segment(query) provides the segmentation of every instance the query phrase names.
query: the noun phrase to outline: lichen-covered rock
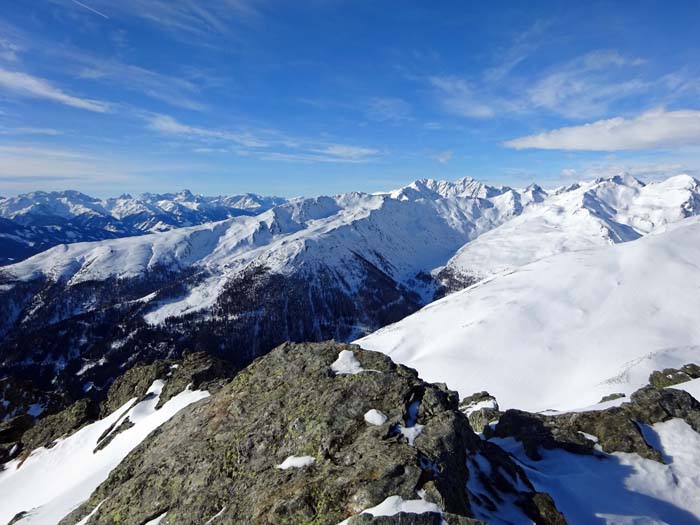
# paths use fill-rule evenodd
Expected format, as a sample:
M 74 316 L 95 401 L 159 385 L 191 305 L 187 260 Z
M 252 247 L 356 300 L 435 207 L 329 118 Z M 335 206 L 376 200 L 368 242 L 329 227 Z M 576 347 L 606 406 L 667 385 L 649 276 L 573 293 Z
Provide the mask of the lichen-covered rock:
M 471 519 L 515 501 L 537 523 L 556 525 L 537 504 L 537 494 L 521 469 L 498 447 L 482 440 L 470 429 L 466 416 L 459 411 L 457 395 L 442 386 L 421 382 L 414 370 L 396 365 L 383 354 L 361 350 L 358 346 L 331 343 L 285 344 L 254 362 L 214 395 L 185 409 L 153 433 L 121 463 L 83 505 L 62 521 L 62 525 L 73 525 L 101 504 L 87 524 L 141 525 L 164 514 L 161 525 L 201 525 L 216 516 L 216 524 L 250 523 L 263 524 L 333 524 L 349 518 L 367 520 L 360 513 L 395 495 L 409 501 L 420 496 L 440 507 L 457 525 L 479 523 Z M 434 515 L 406 515 L 369 523 L 434 523 Z M 369 424 L 363 416 L 373 408 L 388 416 L 383 424 Z M 344 351 L 345 366 L 333 366 Z
M 100 406 L 100 417 L 104 417 L 108 415 L 121 407 L 130 400 L 134 398 L 139 399 L 145 394 L 152 383 L 157 379 L 165 378 L 170 371 L 172 363 L 165 361 L 158 361 L 148 364 L 138 364 L 127 370 L 113 382 L 109 389 L 106 399 L 103 400 Z
M 158 407 L 162 405 L 189 386 L 193 390 L 206 390 L 213 394 L 219 391 L 235 373 L 235 369 L 228 363 L 202 352 L 185 352 L 181 360 L 170 363 L 168 374 L 168 379 L 161 394 Z
M 682 419 L 700 433 L 700 403 L 685 391 L 647 386 L 632 394 L 629 401 L 620 406 L 597 411 L 567 413 L 558 415 L 533 414 L 516 410 L 509 410 L 504 413 L 489 437 L 513 437 L 522 443 L 526 454 L 533 459 L 540 459 L 539 447 L 548 449 L 559 448 L 575 453 L 594 453 L 596 443 L 587 436 L 595 436 L 598 443 L 605 452 L 626 452 L 635 453 L 645 458 L 663 462 L 661 453 L 646 442 L 638 424 L 651 425 L 674 418 Z
M 700 378 L 700 365 L 690 363 L 678 369 L 670 368 L 653 372 L 649 377 L 649 383 L 653 386 L 660 388 L 671 386 L 689 381 L 693 379 Z
M 25 450 L 30 451 L 42 446 L 49 447 L 58 439 L 73 432 L 85 425 L 95 420 L 99 414 L 99 409 L 96 402 L 89 398 L 85 398 L 76 402 L 64 410 L 55 414 L 50 415 L 42 419 L 35 425 L 24 433 L 22 437 L 22 442 Z

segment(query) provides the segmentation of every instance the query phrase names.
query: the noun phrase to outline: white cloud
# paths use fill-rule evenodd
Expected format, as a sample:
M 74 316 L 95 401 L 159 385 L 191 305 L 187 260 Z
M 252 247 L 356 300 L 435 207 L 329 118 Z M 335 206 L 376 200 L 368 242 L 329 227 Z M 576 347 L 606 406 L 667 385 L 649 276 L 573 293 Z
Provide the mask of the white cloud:
M 536 108 L 543 108 L 570 118 L 583 118 L 602 115 L 606 112 L 612 103 L 623 98 L 648 91 L 652 86 L 651 82 L 633 78 L 624 80 L 614 74 L 616 69 L 634 67 L 645 63 L 639 58 L 628 59 L 614 51 L 596 51 L 582 56 L 552 70 L 540 79 L 526 92 L 526 105 Z
M 438 152 L 432 156 L 438 162 L 444 164 L 448 164 L 446 163 L 450 162 L 453 157 L 453 151 L 449 150 L 445 150 L 445 151 Z
M 180 36 L 187 33 L 191 36 L 207 37 L 213 34 L 229 34 L 234 24 L 258 15 L 257 2 L 253 0 L 209 0 L 205 2 L 198 0 L 121 0 L 117 2 L 110 0 L 93 0 L 90 4 L 92 10 L 99 10 L 100 15 L 111 18 L 130 17 L 136 17 L 164 28 Z M 84 7 L 78 3 L 64 4 L 62 0 L 52 0 L 64 6 L 70 6 L 77 10 L 84 11 Z
M 40 146 L 19 144 L 19 145 L 0 146 L 0 163 L 2 170 L 0 177 L 0 184 L 4 186 L 24 181 L 28 184 L 43 181 L 76 181 L 93 182 L 97 184 L 109 181 L 124 180 L 128 178 L 124 171 L 115 167 L 114 162 L 105 162 L 105 158 L 73 150 L 57 149 Z
M 185 139 L 208 143 L 215 142 L 227 142 L 235 144 L 241 148 L 231 152 L 243 156 L 254 156 L 260 159 L 280 161 L 353 163 L 366 162 L 381 153 L 375 149 L 351 145 L 314 141 L 286 136 L 273 130 L 266 130 L 260 133 L 264 139 L 248 132 L 243 133 L 186 125 L 168 115 L 156 114 L 149 114 L 145 117 L 151 129 L 160 133 L 179 136 Z M 222 151 L 221 148 L 200 148 L 198 152 Z
M 437 91 L 442 106 L 449 113 L 459 116 L 474 118 L 487 118 L 492 117 L 495 113 L 494 109 L 490 105 L 483 102 L 476 96 L 472 87 L 466 80 L 452 76 L 437 76 L 430 78 L 430 82 Z
M 21 50 L 20 46 L 6 38 L 0 37 L 0 59 L 10 62 L 14 62 L 18 60 L 18 55 Z
M 182 78 L 163 74 L 147 69 L 113 60 L 106 61 L 81 53 L 64 53 L 65 58 L 77 62 L 77 76 L 81 79 L 92 80 L 112 85 L 119 85 L 129 90 L 138 92 L 154 99 L 160 100 L 174 106 L 197 111 L 205 109 L 205 105 L 192 98 L 199 93 L 199 89 L 194 83 Z
M 511 71 L 524 61 L 541 45 L 542 37 L 545 32 L 551 25 L 551 21 L 537 20 L 525 31 L 516 31 L 511 45 L 504 50 L 497 50 L 498 64 L 484 71 L 484 79 L 491 83 L 498 82 L 509 75 Z
M 10 71 L 0 68 L 0 87 L 13 92 L 21 96 L 44 99 L 49 100 L 73 107 L 101 113 L 108 112 L 111 107 L 105 102 L 91 99 L 81 98 L 68 94 L 52 85 L 46 80 L 19 72 Z
M 0 134 L 7 135 L 36 135 L 53 136 L 57 136 L 62 134 L 62 132 L 56 129 L 50 128 L 24 127 L 18 127 L 14 128 L 0 128 Z
M 337 144 L 332 144 L 320 149 L 312 150 L 326 156 L 339 159 L 350 160 L 360 160 L 379 154 L 377 150 L 369 148 Z
M 259 154 L 259 158 L 264 160 L 288 162 L 315 163 L 327 163 L 350 164 L 366 163 L 374 159 L 374 155 L 352 156 L 319 153 L 299 152 L 292 152 L 270 151 Z
M 561 128 L 546 132 L 518 138 L 505 142 L 505 146 L 516 149 L 580 150 L 601 151 L 637 150 L 667 148 L 678 148 L 686 146 L 700 146 L 700 110 L 680 110 L 676 111 L 654 110 L 631 119 L 627 119 L 620 117 L 598 121 L 584 125 Z
M 454 115 L 472 118 L 490 118 L 500 114 L 525 113 L 544 110 L 570 118 L 590 118 L 606 114 L 614 103 L 626 98 L 647 94 L 655 88 L 663 87 L 667 91 L 670 80 L 666 77 L 649 81 L 637 77 L 637 68 L 645 63 L 643 59 L 626 57 L 613 50 L 599 50 L 585 54 L 567 62 L 558 64 L 533 77 L 513 75 L 514 68 L 524 60 L 537 45 L 534 37 L 529 37 L 506 52 L 502 62 L 483 73 L 482 78 L 467 79 L 456 76 L 434 76 L 427 79 L 433 87 L 444 110 Z M 537 31 L 533 29 L 533 36 L 537 36 Z
M 224 130 L 211 129 L 200 127 L 192 126 L 181 123 L 169 115 L 155 114 L 147 117 L 150 128 L 156 131 L 163 133 L 177 135 L 192 139 L 202 139 L 232 142 L 241 146 L 252 148 L 257 148 L 264 147 L 268 144 L 249 133 L 237 133 Z

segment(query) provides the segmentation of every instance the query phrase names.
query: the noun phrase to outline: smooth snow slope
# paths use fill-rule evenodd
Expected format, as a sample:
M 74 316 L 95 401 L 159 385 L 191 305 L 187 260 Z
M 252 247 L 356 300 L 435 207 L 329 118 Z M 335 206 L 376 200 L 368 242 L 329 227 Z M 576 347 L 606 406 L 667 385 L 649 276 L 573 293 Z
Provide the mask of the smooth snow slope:
M 582 183 L 557 190 L 541 203 L 531 206 L 520 215 L 464 245 L 448 263 L 447 267 L 461 274 L 480 279 L 512 269 L 561 252 L 583 250 L 636 239 L 664 225 L 700 213 L 700 182 L 689 175 L 678 175 L 659 182 L 644 184 L 631 176 L 619 176 Z
M 58 440 L 53 447 L 36 449 L 26 460 L 17 459 L 6 464 L 6 469 L 0 472 L 0 523 L 7 523 L 18 513 L 23 511 L 28 513 L 16 523 L 30 525 L 54 525 L 85 501 L 123 459 L 154 430 L 188 405 L 209 396 L 209 392 L 185 390 L 166 402 L 160 409 L 155 409 L 165 382 L 156 380 L 144 400 L 134 405 L 136 398 L 132 399 L 109 416 L 84 427 L 65 439 Z M 134 425 L 119 433 L 102 450 L 95 450 L 102 435 L 113 426 L 117 428 L 128 418 Z
M 425 380 L 445 382 L 464 396 L 484 389 L 496 396 L 502 408 L 515 407 L 531 411 L 574 408 L 594 404 L 604 395 L 615 392 L 630 393 L 647 382 L 648 374 L 653 370 L 700 361 L 700 220 L 694 216 L 635 241 L 600 249 L 559 254 L 495 277 L 433 303 L 401 321 L 357 341 L 363 348 L 385 352 L 395 361 L 416 368 Z

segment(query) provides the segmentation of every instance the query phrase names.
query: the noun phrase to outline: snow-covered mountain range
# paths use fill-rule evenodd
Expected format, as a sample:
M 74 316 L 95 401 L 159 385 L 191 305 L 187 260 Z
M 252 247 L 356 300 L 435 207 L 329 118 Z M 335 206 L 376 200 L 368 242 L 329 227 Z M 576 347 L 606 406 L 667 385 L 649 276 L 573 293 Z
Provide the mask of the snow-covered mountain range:
M 254 215 L 286 201 L 277 197 L 264 197 L 254 194 L 208 197 L 194 194 L 185 190 L 177 193 L 159 194 L 148 193 L 135 197 L 126 194 L 115 198 L 98 199 L 76 191 L 46 192 L 35 192 L 7 198 L 0 197 L 0 265 L 19 261 L 58 244 L 102 240 L 162 231 L 220 220 L 241 215 Z
M 679 175 L 661 181 L 644 184 L 629 175 L 579 183 L 552 191 L 544 202 L 502 226 L 465 245 L 446 265 L 453 274 L 461 275 L 463 280 L 478 280 L 560 252 L 581 250 L 634 240 L 662 226 L 700 213 L 700 181 L 687 175 Z
M 523 190 L 489 186 L 469 178 L 453 182 L 420 180 L 396 191 L 377 194 L 356 193 L 288 201 L 263 212 L 141 236 L 57 246 L 25 261 L 4 267 L 0 273 L 0 317 L 2 368 L 51 388 L 57 383 L 72 396 L 109 384 L 116 368 L 136 360 L 175 355 L 187 348 L 210 351 L 242 366 L 285 340 L 352 340 L 411 314 L 434 299 L 482 279 L 556 253 L 635 240 L 665 225 L 700 212 L 700 183 L 683 175 L 646 185 L 628 175 L 596 180 L 547 192 L 534 184 Z
M 509 188 L 493 189 L 467 178 L 452 184 L 421 180 L 399 191 L 383 194 L 351 193 L 337 196 L 293 200 L 254 216 L 245 216 L 144 236 L 58 246 L 22 262 L 2 269 L 0 296 L 3 366 L 25 376 L 44 378 L 51 384 L 57 376 L 65 377 L 67 389 L 79 394 L 83 389 L 106 384 L 124 363 L 189 349 L 208 349 L 243 365 L 285 340 L 352 339 L 408 315 L 433 298 L 439 285 L 429 271 L 444 264 L 466 242 L 512 218 L 541 197 L 533 191 L 519 192 Z

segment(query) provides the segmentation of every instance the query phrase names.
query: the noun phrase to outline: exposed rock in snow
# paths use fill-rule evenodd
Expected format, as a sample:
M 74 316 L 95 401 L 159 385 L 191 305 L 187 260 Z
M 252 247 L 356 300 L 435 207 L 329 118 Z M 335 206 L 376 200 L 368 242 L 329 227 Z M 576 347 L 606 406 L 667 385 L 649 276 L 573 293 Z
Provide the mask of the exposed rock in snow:
M 543 418 L 532 414 L 530 423 L 512 425 L 507 412 L 497 426 L 493 441 L 510 452 L 518 459 L 537 489 L 550 494 L 570 525 L 584 525 L 597 522 L 606 525 L 700 523 L 700 403 L 684 394 L 647 387 L 633 395 L 631 403 L 603 411 Z M 596 435 L 579 431 L 580 438 L 571 431 L 582 423 L 596 429 Z M 646 449 L 636 449 L 639 453 L 631 453 L 630 443 Z M 504 437 L 510 434 L 509 428 L 516 431 L 515 437 Z M 537 419 L 543 422 L 544 427 L 532 423 Z

